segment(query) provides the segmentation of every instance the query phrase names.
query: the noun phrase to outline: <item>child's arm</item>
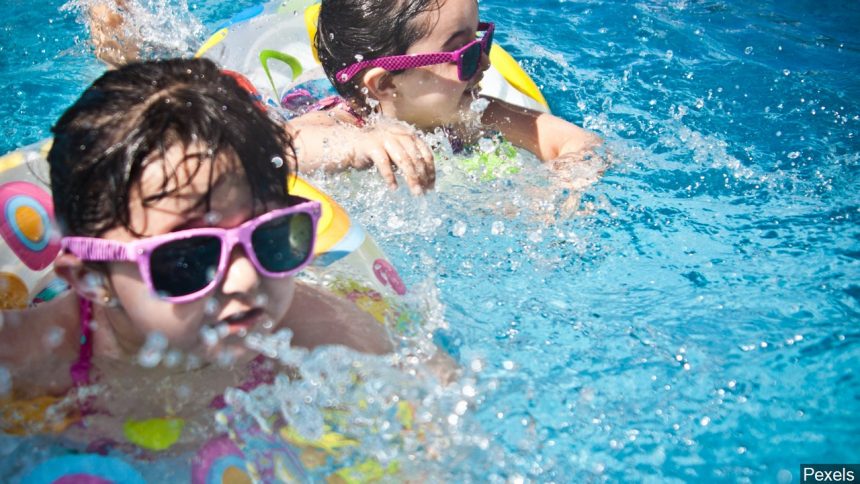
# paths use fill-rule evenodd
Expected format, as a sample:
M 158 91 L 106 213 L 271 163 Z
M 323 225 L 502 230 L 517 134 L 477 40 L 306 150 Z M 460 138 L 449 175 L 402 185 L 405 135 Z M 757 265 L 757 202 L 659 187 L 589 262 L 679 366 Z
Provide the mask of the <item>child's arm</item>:
M 139 40 L 129 36 L 124 26 L 124 19 L 120 11 L 128 9 L 124 0 L 103 0 L 89 4 L 85 13 L 96 55 L 101 60 L 113 68 L 138 60 L 139 56 Z
M 398 169 L 402 173 L 411 192 L 416 195 L 433 188 L 435 181 L 435 169 L 432 152 L 424 141 L 418 138 L 416 131 L 398 123 L 387 123 L 379 122 L 369 127 L 356 126 L 351 116 L 340 109 L 310 112 L 289 121 L 287 128 L 294 140 L 299 171 L 310 172 L 321 168 L 327 171 L 343 171 L 351 168 L 364 169 L 374 166 L 393 190 L 398 186 L 394 172 Z
M 293 332 L 292 343 L 297 346 L 312 348 L 327 345 L 343 345 L 360 352 L 374 354 L 383 354 L 393 351 L 392 343 L 384 326 L 349 300 L 335 295 L 319 287 L 297 282 L 294 298 L 283 324 Z
M 553 160 L 561 157 L 582 156 L 603 142 L 598 136 L 573 124 L 551 114 L 517 106 L 495 98 L 484 96 L 490 102 L 483 115 L 482 122 L 490 127 L 499 131 L 510 142 L 531 152 L 543 161 Z

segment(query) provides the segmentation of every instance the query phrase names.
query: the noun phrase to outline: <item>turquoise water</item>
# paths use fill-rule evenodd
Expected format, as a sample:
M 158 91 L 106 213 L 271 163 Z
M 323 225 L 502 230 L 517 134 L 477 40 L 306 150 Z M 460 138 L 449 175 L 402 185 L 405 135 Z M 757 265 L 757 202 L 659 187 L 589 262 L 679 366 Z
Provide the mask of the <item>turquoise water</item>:
M 855 2 L 627 2 L 482 0 L 481 15 L 497 23 L 497 40 L 518 58 L 542 88 L 554 112 L 602 134 L 616 161 L 599 182 L 584 189 L 578 214 L 555 213 L 552 208 L 567 194 L 554 191 L 539 169 L 526 169 L 521 177 L 487 183 L 465 183 L 454 178 L 425 199 L 414 199 L 403 193 L 367 192 L 367 182 L 341 177 L 320 180 L 374 234 L 411 287 L 425 294 L 448 323 L 435 337 L 465 368 L 479 391 L 451 435 L 469 431 L 485 434 L 495 451 L 448 453 L 446 481 L 525 480 L 540 482 L 651 480 L 797 481 L 800 462 L 860 462 L 860 346 L 860 81 L 860 5 Z M 101 70 L 82 40 L 86 35 L 72 14 L 59 12 L 60 2 L 4 2 L 0 18 L 0 153 L 42 139 L 59 113 Z M 254 2 L 210 2 L 190 8 L 209 27 Z

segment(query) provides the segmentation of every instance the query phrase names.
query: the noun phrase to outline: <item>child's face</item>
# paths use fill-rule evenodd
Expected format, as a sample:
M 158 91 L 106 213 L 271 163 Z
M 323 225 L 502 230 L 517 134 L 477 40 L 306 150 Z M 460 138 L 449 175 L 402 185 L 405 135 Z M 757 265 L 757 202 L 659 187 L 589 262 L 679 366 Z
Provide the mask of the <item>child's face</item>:
M 406 70 L 392 78 L 397 94 L 392 101 L 393 112 L 387 114 L 412 124 L 421 129 L 428 130 L 444 125 L 462 123 L 462 114 L 472 101 L 476 87 L 482 76 L 478 74 L 468 81 L 459 81 L 456 63 L 447 63 Z M 432 27 L 429 34 L 416 42 L 407 50 L 406 54 L 449 51 L 455 50 L 475 39 L 478 23 L 478 10 L 476 0 L 445 0 L 438 10 L 426 12 L 418 21 L 428 21 Z M 487 56 L 483 54 L 481 73 L 490 65 Z
M 166 336 L 171 348 L 192 352 L 209 360 L 222 355 L 226 349 L 234 358 L 252 354 L 242 346 L 241 337 L 250 332 L 268 332 L 282 321 L 291 304 L 294 291 L 294 278 L 273 279 L 260 276 L 240 244 L 233 251 L 221 283 L 203 298 L 183 304 L 175 304 L 156 298 L 144 282 L 137 265 L 130 262 L 114 262 L 109 265 L 109 280 L 119 304 L 105 311 L 107 320 L 117 338 L 117 344 L 127 352 L 137 351 L 151 332 L 159 332 Z M 186 149 L 175 144 L 160 162 L 150 163 L 144 171 L 139 190 L 131 194 L 130 226 L 137 232 L 147 237 L 179 230 L 212 226 L 226 228 L 234 227 L 259 214 L 253 214 L 250 189 L 244 175 L 227 172 L 229 165 L 221 158 L 203 164 L 188 184 L 190 163 L 182 163 L 183 158 L 205 152 L 205 146 L 196 145 Z M 178 183 L 185 186 L 177 195 L 159 200 L 146 207 L 140 203 L 141 199 L 161 191 L 165 166 L 168 173 L 175 170 Z M 102 238 L 125 242 L 140 239 L 124 227 L 116 227 L 103 234 Z M 219 328 L 226 337 L 213 346 L 207 346 L 203 334 L 213 335 Z M 210 188 L 210 175 L 212 180 L 211 205 L 208 212 L 201 202 Z

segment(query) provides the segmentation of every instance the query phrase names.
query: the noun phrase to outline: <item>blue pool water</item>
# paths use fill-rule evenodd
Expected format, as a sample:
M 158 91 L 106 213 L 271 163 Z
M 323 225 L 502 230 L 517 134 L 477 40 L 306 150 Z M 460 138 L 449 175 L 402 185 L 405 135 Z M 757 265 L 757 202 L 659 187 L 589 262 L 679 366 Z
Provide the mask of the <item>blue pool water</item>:
M 526 169 L 520 178 L 484 183 L 450 182 L 437 192 L 419 200 L 401 192 L 367 191 L 364 181 L 339 177 L 319 180 L 366 226 L 399 268 L 407 283 L 422 293 L 447 324 L 435 337 L 464 366 L 479 391 L 450 433 L 482 432 L 495 452 L 474 450 L 458 461 L 456 438 L 442 480 L 456 481 L 704 480 L 797 482 L 801 462 L 860 462 L 860 143 L 860 9 L 858 2 L 618 1 L 483 0 L 481 15 L 497 23 L 497 38 L 539 83 L 554 112 L 601 134 L 616 161 L 599 182 L 584 189 L 578 214 L 558 213 L 552 209 L 566 194 L 554 192 L 539 169 Z M 44 138 L 52 121 L 102 69 L 86 46 L 84 29 L 54 1 L 34 3 L 12 0 L 0 7 L 0 153 Z M 217 2 L 189 6 L 196 17 L 208 27 L 255 2 Z

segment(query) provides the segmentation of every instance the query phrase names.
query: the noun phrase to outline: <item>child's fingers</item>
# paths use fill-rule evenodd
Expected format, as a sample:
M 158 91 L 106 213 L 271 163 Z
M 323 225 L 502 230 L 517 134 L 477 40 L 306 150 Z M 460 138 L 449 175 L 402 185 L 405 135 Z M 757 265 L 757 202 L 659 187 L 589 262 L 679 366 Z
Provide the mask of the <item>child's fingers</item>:
M 436 175 L 434 155 L 433 155 L 432 151 L 425 141 L 416 137 L 414 140 L 417 151 L 420 155 L 425 173 L 425 177 L 427 180 L 425 187 L 432 188 L 435 184 Z
M 401 139 L 401 143 L 405 151 L 409 156 L 413 165 L 421 187 L 423 190 L 432 189 L 435 184 L 435 169 L 434 160 L 432 152 L 427 144 L 413 133 L 409 133 Z
M 403 140 L 393 137 L 385 142 L 385 147 L 391 159 L 404 176 L 411 192 L 415 195 L 420 195 L 423 191 L 423 181 L 416 167 L 416 163 L 406 146 L 403 145 Z
M 391 189 L 393 190 L 397 189 L 398 185 L 392 167 L 391 161 L 388 154 L 383 150 L 379 149 L 375 149 L 368 152 L 368 156 L 376 167 L 378 171 Z

